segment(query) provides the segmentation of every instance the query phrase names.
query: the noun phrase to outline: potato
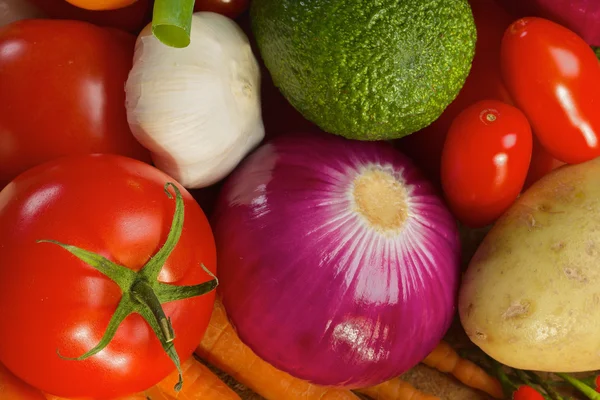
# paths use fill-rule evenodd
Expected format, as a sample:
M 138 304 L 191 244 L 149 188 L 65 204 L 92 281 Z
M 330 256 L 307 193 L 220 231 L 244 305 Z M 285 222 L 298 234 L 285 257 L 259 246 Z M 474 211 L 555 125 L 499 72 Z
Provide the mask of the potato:
M 600 369 L 600 158 L 582 164 L 563 167 L 548 175 L 528 189 L 496 223 L 475 253 L 464 275 L 459 295 L 459 310 L 461 322 L 470 339 L 491 357 L 511 367 L 522 369 L 553 372 L 580 372 Z

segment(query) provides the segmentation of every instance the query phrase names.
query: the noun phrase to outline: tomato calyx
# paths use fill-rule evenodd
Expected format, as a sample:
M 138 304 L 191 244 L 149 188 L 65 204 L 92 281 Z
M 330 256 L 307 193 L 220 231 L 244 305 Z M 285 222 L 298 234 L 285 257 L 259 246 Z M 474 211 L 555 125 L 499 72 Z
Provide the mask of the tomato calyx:
M 126 267 L 115 263 L 100 255 L 71 245 L 52 240 L 38 240 L 37 243 L 48 243 L 57 245 L 106 276 L 119 286 L 122 292 L 122 297 L 110 321 L 100 342 L 93 348 L 81 356 L 75 357 L 65 357 L 57 350 L 59 357 L 71 360 L 83 360 L 96 354 L 105 348 L 114 337 L 120 324 L 132 313 L 138 313 L 143 317 L 152 329 L 159 340 L 164 350 L 174 363 L 179 373 L 179 379 L 175 386 L 175 391 L 180 391 L 183 384 L 181 365 L 180 360 L 173 343 L 175 336 L 170 319 L 165 315 L 162 304 L 173 301 L 186 299 L 207 294 L 218 286 L 218 278 L 201 263 L 201 267 L 214 279 L 197 285 L 185 286 L 180 286 L 159 282 L 158 277 L 164 264 L 178 243 L 183 229 L 184 213 L 184 202 L 179 190 L 173 183 L 167 183 L 164 187 L 165 192 L 169 198 L 174 198 L 168 188 L 174 189 L 176 203 L 174 215 L 167 239 L 158 252 L 137 272 Z

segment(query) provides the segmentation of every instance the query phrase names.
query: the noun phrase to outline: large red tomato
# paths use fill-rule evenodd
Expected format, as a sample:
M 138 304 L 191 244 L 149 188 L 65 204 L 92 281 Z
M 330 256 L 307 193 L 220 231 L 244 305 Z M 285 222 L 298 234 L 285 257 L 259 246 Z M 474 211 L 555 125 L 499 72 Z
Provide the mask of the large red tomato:
M 0 400 L 46 400 L 46 397 L 38 390 L 28 385 L 13 375 L 4 365 L 0 364 Z
M 44 392 L 67 398 L 113 398 L 142 391 L 156 384 L 176 368 L 161 345 L 157 334 L 139 313 L 130 314 L 119 326 L 114 337 L 102 351 L 83 360 L 70 360 L 62 357 L 80 357 L 100 342 L 114 314 L 119 315 L 124 300 L 131 299 L 138 312 L 150 313 L 151 308 L 159 315 L 159 307 L 142 307 L 143 302 L 150 303 L 149 286 L 157 294 L 165 314 L 171 321 L 174 334 L 174 346 L 182 362 L 191 355 L 201 339 L 209 321 L 214 301 L 214 289 L 204 295 L 178 300 L 181 287 L 209 282 L 206 286 L 214 285 L 210 275 L 202 269 L 202 264 L 214 274 L 216 270 L 216 251 L 212 232 L 204 213 L 188 192 L 177 184 L 183 200 L 184 222 L 171 229 L 177 209 L 174 188 L 165 185 L 173 180 L 158 169 L 139 161 L 119 156 L 103 154 L 66 157 L 35 167 L 20 175 L 0 192 L 0 337 L 0 361 L 21 379 Z M 119 267 L 111 266 L 108 272 L 121 278 L 126 275 L 123 290 L 115 281 L 92 267 L 91 257 L 85 262 L 60 245 L 42 240 L 58 241 L 104 257 Z M 166 243 L 175 248 L 163 262 L 159 256 Z M 157 263 L 156 276 L 143 266 Z M 179 226 L 181 238 L 171 236 Z M 149 274 L 145 279 L 140 274 Z
M 542 18 L 528 17 L 514 22 L 506 31 L 502 41 L 501 54 L 501 69 L 504 82 L 515 103 L 527 116 L 540 143 L 554 158 L 569 164 L 585 162 L 600 155 L 600 114 L 598 108 L 600 101 L 600 65 L 594 52 L 582 38 L 563 26 Z
M 482 100 L 497 100 L 509 103 L 511 102 L 507 92 L 502 83 L 500 68 L 500 47 L 503 34 L 512 21 L 512 17 L 493 0 L 470 0 L 471 6 L 477 29 L 477 40 L 475 54 L 470 73 L 463 87 L 455 100 L 449 105 L 441 116 L 429 126 L 395 142 L 398 148 L 413 159 L 420 166 L 430 179 L 436 183 L 440 183 L 440 175 L 441 155 L 447 133 L 454 118 L 463 110 L 475 102 Z
M 130 130 L 126 115 L 124 85 L 133 61 L 135 37 L 122 31 L 118 33 L 83 22 L 60 20 L 22 20 L 0 29 L 0 127 L 0 188 L 18 174 L 33 166 L 60 156 L 87 153 L 114 153 L 150 162 L 149 153 L 136 140 Z

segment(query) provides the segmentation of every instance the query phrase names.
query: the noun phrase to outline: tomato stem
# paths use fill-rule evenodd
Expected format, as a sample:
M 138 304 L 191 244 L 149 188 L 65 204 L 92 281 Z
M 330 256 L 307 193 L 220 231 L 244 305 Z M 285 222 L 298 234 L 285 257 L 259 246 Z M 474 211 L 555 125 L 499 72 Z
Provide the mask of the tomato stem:
M 558 376 L 569 383 L 579 391 L 587 397 L 592 400 L 600 400 L 600 393 L 596 392 L 595 390 L 579 380 L 567 374 L 561 373 L 554 373 Z
M 175 365 L 179 373 L 179 380 L 175 386 L 176 392 L 182 389 L 183 381 L 180 360 L 173 343 L 176 336 L 170 320 L 165 314 L 162 304 L 169 301 L 181 300 L 203 295 L 215 289 L 218 285 L 218 281 L 215 275 L 201 263 L 201 267 L 212 279 L 201 284 L 189 286 L 180 286 L 159 282 L 158 277 L 165 263 L 175 248 L 182 234 L 184 218 L 184 205 L 183 198 L 178 188 L 172 182 L 164 185 L 165 194 L 172 200 L 171 187 L 175 193 L 175 210 L 168 236 L 163 245 L 138 273 L 126 267 L 115 263 L 102 256 L 80 248 L 53 240 L 38 240 L 37 243 L 47 243 L 56 245 L 67 251 L 117 284 L 122 292 L 122 297 L 112 317 L 100 342 L 93 348 L 81 356 L 71 358 L 62 356 L 57 349 L 58 356 L 64 359 L 75 360 L 83 360 L 96 354 L 105 348 L 113 338 L 122 322 L 132 313 L 137 313 L 141 315 L 153 330 L 163 348 Z
M 152 287 L 145 280 L 141 279 L 136 282 L 131 289 L 132 298 L 134 299 L 148 308 L 152 313 L 159 325 L 165 341 L 167 343 L 172 342 L 175 338 L 172 326 L 170 321 L 166 316 L 159 300 Z

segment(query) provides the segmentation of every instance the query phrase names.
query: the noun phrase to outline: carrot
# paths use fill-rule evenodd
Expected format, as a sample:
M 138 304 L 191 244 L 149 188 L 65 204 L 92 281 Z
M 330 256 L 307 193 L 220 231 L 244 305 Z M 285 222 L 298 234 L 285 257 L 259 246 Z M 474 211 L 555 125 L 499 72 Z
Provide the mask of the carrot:
M 193 356 L 190 356 L 182 365 L 184 385 L 180 392 L 175 392 L 174 387 L 178 380 L 178 373 L 176 370 L 155 386 L 166 396 L 166 399 L 189 400 L 242 400 L 239 396 L 223 382 L 207 367 L 200 362 Z
M 45 400 L 43 393 L 24 382 L 18 378 L 4 366 L 0 363 L 0 400 Z
M 293 377 L 285 372 L 279 370 L 260 358 L 247 346 L 241 341 L 229 322 L 224 308 L 221 302 L 217 299 L 208 328 L 196 352 L 203 359 L 227 373 L 239 382 L 268 400 L 359 400 L 350 390 L 321 387 Z
M 504 396 L 501 384 L 497 379 L 491 376 L 479 366 L 468 360 L 461 358 L 453 348 L 447 343 L 442 341 L 421 363 L 445 373 L 450 373 L 457 379 L 464 384 L 468 386 L 482 391 L 497 399 L 503 399 Z
M 409 383 L 399 378 L 394 378 L 378 385 L 357 390 L 357 392 L 364 394 L 375 400 L 440 400 L 438 397 L 424 393 L 420 391 Z

